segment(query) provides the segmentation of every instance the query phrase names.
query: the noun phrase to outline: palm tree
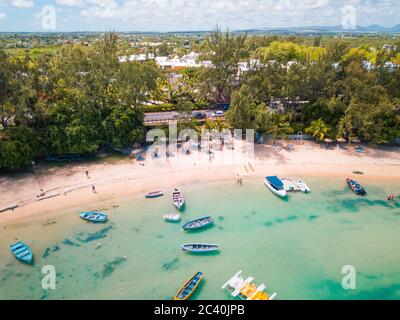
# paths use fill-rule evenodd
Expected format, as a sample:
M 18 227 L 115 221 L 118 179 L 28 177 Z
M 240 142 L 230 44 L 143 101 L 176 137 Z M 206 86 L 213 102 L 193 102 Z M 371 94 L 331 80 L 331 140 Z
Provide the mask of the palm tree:
M 326 136 L 328 135 L 329 129 L 329 128 L 323 120 L 324 119 L 320 118 L 317 120 L 312 121 L 309 127 L 307 128 L 306 128 L 305 132 L 309 134 L 312 134 L 312 136 L 320 141 L 323 141 Z
M 268 131 L 268 133 L 272 134 L 273 138 L 273 144 L 275 144 L 277 138 L 280 137 L 285 137 L 289 134 L 293 133 L 293 127 L 292 129 L 290 125 L 291 119 L 291 115 L 284 115 L 276 113 L 273 113 L 271 117 L 271 121 L 270 128 Z

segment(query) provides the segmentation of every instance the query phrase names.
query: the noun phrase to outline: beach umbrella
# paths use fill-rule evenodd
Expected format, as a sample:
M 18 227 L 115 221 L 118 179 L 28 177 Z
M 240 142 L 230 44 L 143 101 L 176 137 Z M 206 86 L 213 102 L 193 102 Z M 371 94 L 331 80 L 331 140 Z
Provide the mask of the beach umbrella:
M 333 141 L 333 140 L 329 138 L 326 138 L 325 140 L 324 138 L 324 142 L 328 143 L 332 143 Z
M 346 141 L 346 139 L 341 137 L 337 139 L 337 142 L 341 143 L 345 143 Z

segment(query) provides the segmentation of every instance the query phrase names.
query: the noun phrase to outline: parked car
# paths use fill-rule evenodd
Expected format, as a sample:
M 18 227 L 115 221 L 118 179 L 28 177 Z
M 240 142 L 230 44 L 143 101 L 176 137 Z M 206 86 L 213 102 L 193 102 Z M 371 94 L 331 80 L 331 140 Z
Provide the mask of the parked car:
M 197 119 L 206 119 L 207 117 L 207 115 L 205 113 L 201 112 L 196 112 L 192 114 L 192 118 Z

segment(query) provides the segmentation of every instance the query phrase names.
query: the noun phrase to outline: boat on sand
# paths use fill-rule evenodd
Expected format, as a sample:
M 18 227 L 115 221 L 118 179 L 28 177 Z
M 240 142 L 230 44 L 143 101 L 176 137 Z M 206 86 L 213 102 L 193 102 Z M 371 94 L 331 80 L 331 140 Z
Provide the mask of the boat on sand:
M 154 192 L 150 192 L 145 195 L 146 198 L 154 198 L 158 197 L 163 196 L 163 192 L 161 191 L 152 191 Z

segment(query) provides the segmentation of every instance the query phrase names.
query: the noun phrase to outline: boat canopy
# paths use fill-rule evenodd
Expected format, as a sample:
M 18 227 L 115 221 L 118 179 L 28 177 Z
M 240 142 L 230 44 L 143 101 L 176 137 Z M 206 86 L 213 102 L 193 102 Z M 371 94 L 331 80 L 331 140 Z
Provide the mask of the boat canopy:
M 284 183 L 276 176 L 267 176 L 266 178 L 271 185 L 272 185 L 279 190 L 282 190 L 284 187 Z

